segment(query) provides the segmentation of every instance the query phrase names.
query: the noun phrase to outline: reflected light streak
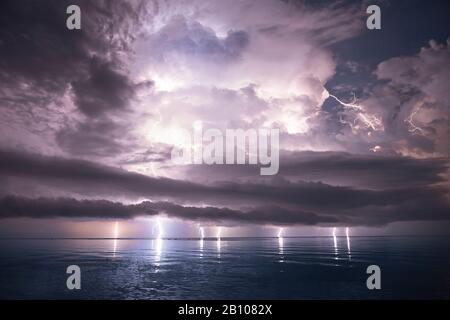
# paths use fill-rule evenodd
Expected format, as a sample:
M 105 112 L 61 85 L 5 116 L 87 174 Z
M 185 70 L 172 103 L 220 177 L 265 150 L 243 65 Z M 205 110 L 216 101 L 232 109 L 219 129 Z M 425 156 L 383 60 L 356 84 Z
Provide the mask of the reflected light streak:
M 113 257 L 115 257 L 117 249 L 117 241 L 119 234 L 119 224 L 117 220 L 114 225 L 114 232 L 113 249 Z
M 204 244 L 204 240 L 202 239 L 201 238 L 199 242 L 200 252 L 202 253 L 203 251 Z M 202 254 L 201 255 L 200 253 L 201 257 L 202 255 Z
M 216 239 L 217 237 L 217 246 L 218 256 L 220 259 L 221 245 L 221 227 L 218 227 L 217 230 Z
M 284 253 L 284 240 L 282 236 L 283 232 L 283 228 L 279 228 L 278 235 L 277 234 L 278 239 L 279 255 L 283 255 Z M 283 257 L 280 258 L 282 259 L 278 262 L 284 262 Z
M 203 227 L 199 227 L 200 235 L 200 240 L 199 244 L 200 248 L 200 253 L 201 251 L 200 256 L 202 257 L 203 248 L 204 244 L 204 238 L 205 234 L 204 233 L 204 229 Z
M 156 258 L 157 261 L 160 261 L 162 251 L 163 239 L 161 238 L 157 238 L 155 242 Z
M 284 252 L 284 239 L 281 237 L 279 237 L 278 240 L 279 250 L 279 254 L 281 254 L 281 256 Z

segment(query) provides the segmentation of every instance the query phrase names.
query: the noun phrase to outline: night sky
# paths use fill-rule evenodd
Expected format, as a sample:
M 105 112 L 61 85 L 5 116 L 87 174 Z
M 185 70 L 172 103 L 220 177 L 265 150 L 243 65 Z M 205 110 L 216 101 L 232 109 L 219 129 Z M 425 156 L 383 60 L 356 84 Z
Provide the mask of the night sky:
M 422 1 L 284 1 L 270 0 L 214 1 L 129 1 L 1 0 L 0 8 L 0 236 L 112 236 L 114 221 L 120 221 L 120 236 L 152 236 L 155 217 L 163 219 L 165 234 L 175 236 L 197 236 L 199 225 L 212 232 L 218 226 L 223 226 L 224 235 L 275 235 L 280 226 L 290 235 L 329 234 L 331 227 L 351 227 L 355 234 L 450 233 L 450 189 L 449 178 L 450 134 L 450 2 L 446 0 Z M 278 128 L 280 132 L 280 167 L 277 175 L 261 176 L 256 165 L 176 165 L 171 158 L 172 149 L 184 143 L 183 130 L 191 130 L 199 120 L 205 128 Z M 382 14 L 382 30 L 368 30 L 366 9 L 369 4 L 379 4 Z M 75 3 L 81 8 L 82 30 L 68 30 L 66 8 Z

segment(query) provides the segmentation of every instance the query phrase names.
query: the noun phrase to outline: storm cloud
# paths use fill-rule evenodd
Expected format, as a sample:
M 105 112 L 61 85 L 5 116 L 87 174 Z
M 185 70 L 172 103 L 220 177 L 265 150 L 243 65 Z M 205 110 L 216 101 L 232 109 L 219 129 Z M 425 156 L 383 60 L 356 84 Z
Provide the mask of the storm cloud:
M 183 206 L 167 202 L 151 202 L 147 201 L 136 204 L 127 205 L 120 203 L 102 200 L 80 200 L 65 198 L 41 198 L 33 199 L 9 196 L 0 199 L 0 218 L 22 217 L 41 218 L 82 218 L 127 219 L 164 214 L 170 217 L 188 220 L 207 222 L 235 223 L 277 224 L 282 225 L 299 224 L 314 225 L 319 223 L 338 222 L 335 218 L 319 216 L 309 212 L 293 211 L 275 207 L 253 209 L 246 212 L 224 208 Z
M 194 183 L 189 181 L 147 176 L 87 161 L 9 152 L 1 152 L 0 163 L 0 176 L 10 183 L 7 193 L 13 192 L 15 179 L 29 184 L 36 183 L 39 197 L 52 195 L 65 191 L 68 195 L 77 193 L 77 199 L 97 202 L 98 198 L 109 199 L 105 204 L 112 204 L 114 198 L 125 199 L 149 199 L 156 202 L 166 200 L 171 202 L 175 211 L 182 209 L 181 205 L 201 205 L 208 204 L 210 210 L 216 209 L 222 213 L 226 206 L 229 210 L 248 211 L 253 213 L 255 222 L 268 224 L 276 220 L 267 212 L 273 209 L 273 215 L 280 215 L 280 224 L 283 219 L 291 219 L 298 211 L 303 219 L 305 212 L 318 217 L 332 217 L 336 222 L 371 223 L 375 224 L 395 221 L 400 213 L 404 218 L 405 212 L 414 212 L 413 219 L 433 220 L 446 218 L 449 211 L 448 189 L 438 184 L 442 179 L 438 176 L 446 171 L 445 162 L 436 160 L 429 162 L 420 160 L 397 158 L 397 164 L 393 158 L 382 159 L 378 156 L 360 157 L 342 154 L 340 161 L 350 175 L 354 166 L 356 175 L 365 166 L 376 168 L 370 160 L 395 166 L 397 170 L 415 167 L 420 174 L 418 179 L 412 174 L 408 184 L 406 175 L 399 175 L 404 186 L 400 188 L 395 184 L 390 188 L 375 190 L 330 185 L 320 182 L 298 180 L 290 181 L 280 177 L 266 181 L 250 182 L 219 181 L 208 184 Z M 319 155 L 314 157 L 322 157 L 322 161 L 314 161 L 318 169 L 325 168 L 326 158 L 330 163 L 330 167 L 335 167 L 337 154 Z M 155 214 L 126 204 L 127 211 L 131 210 L 131 216 L 142 214 Z M 311 164 L 307 161 L 298 163 L 296 167 L 298 172 L 306 171 L 312 172 Z M 111 211 L 106 209 L 102 215 L 107 218 L 117 216 L 113 205 Z M 46 217 L 44 210 L 29 214 L 38 218 L 40 212 Z M 227 215 L 226 220 L 232 220 L 233 215 Z M 88 211 L 79 214 L 88 217 Z M 244 220 L 240 216 L 236 214 L 237 220 Z M 17 193 L 25 193 L 17 187 Z M 281 218 L 284 212 L 288 217 Z
M 0 217 L 122 219 L 162 214 L 179 219 L 231 224 L 318 225 L 385 225 L 393 222 L 450 220 L 449 161 L 449 97 L 447 88 L 450 60 L 448 40 L 425 32 L 409 51 L 399 49 L 407 44 L 404 36 L 394 39 L 383 32 L 370 33 L 365 29 L 366 2 L 342 1 L 338 3 L 270 0 L 226 2 L 218 0 L 204 1 L 109 1 L 3 0 L 0 8 Z M 261 177 L 257 165 L 176 165 L 171 160 L 171 150 L 186 143 L 184 133 L 199 122 L 207 129 L 278 129 L 280 133 L 280 169 L 275 177 Z M 82 30 L 66 29 L 66 8 L 70 4 L 81 6 Z M 368 50 L 363 42 L 372 37 L 386 39 L 380 54 Z

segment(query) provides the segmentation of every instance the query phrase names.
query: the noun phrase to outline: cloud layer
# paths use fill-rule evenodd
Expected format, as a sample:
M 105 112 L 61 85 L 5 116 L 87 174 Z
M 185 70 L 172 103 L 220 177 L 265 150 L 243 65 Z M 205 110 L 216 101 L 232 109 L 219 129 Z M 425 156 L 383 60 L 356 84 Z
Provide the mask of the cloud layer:
M 336 223 L 378 225 L 396 221 L 446 219 L 450 206 L 446 187 L 438 184 L 445 181 L 441 175 L 447 171 L 447 162 L 443 160 L 426 160 L 398 157 L 364 156 L 353 156 L 349 154 L 307 153 L 311 161 L 296 161 L 291 159 L 285 175 L 270 180 L 254 181 L 240 181 L 235 177 L 210 183 L 197 183 L 180 180 L 148 176 L 87 161 L 9 152 L 1 152 L 0 173 L 7 187 L 0 191 L 7 200 L 10 193 L 36 197 L 58 197 L 77 196 L 71 200 L 36 199 L 36 210 L 12 209 L 9 213 L 5 202 L 3 217 L 19 216 L 43 217 L 54 216 L 74 216 L 115 218 L 122 207 L 124 217 L 133 217 L 139 214 L 167 213 L 176 217 L 189 218 L 181 213 L 192 213 L 192 219 L 220 220 L 219 213 L 224 213 L 223 220 L 248 221 L 263 224 L 279 223 L 310 224 L 332 222 Z M 344 176 L 362 172 L 371 180 L 379 183 L 375 188 L 331 185 L 316 181 L 315 175 L 328 170 L 330 175 L 336 170 Z M 33 208 L 32 201 L 19 197 L 14 202 L 18 208 Z M 147 201 L 134 205 L 139 199 L 148 199 L 156 203 L 166 201 L 165 206 L 157 206 Z M 67 202 L 67 210 L 58 210 L 58 204 Z M 395 168 L 394 173 L 383 170 L 385 165 Z M 105 205 L 104 210 L 96 210 L 97 206 Z M 76 212 L 78 202 L 83 210 Z M 121 203 L 116 203 L 115 199 L 123 199 Z M 339 180 L 340 176 L 334 173 L 335 178 Z M 25 183 L 27 190 L 21 189 Z M 87 203 L 80 199 L 90 199 Z M 47 201 L 52 206 L 46 207 Z M 214 212 L 209 217 L 207 212 Z M 289 172 L 294 168 L 295 174 Z M 370 179 L 370 175 L 378 177 Z

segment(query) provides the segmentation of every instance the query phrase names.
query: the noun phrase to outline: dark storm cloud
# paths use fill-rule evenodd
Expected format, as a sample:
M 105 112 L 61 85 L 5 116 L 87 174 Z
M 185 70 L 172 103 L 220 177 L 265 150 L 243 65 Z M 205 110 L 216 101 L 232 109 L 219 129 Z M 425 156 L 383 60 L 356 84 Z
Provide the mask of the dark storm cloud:
M 448 214 L 450 207 L 448 203 L 431 201 L 427 203 L 412 199 L 406 203 L 397 206 L 375 207 L 368 207 L 360 209 L 357 213 L 350 211 L 337 211 L 333 210 L 328 214 L 310 212 L 298 209 L 288 209 L 276 206 L 260 206 L 252 207 L 242 210 L 210 206 L 204 206 L 200 207 L 181 205 L 169 202 L 154 202 L 146 201 L 136 204 L 126 204 L 104 200 L 81 200 L 70 198 L 28 198 L 16 196 L 7 196 L 0 199 L 0 218 L 56 218 L 125 219 L 163 214 L 170 217 L 194 221 L 221 223 L 231 225 L 238 223 L 243 223 L 269 225 L 298 225 L 337 224 L 355 226 L 359 225 L 370 226 L 380 226 L 399 221 L 437 221 L 448 220 Z
M 410 217 L 420 216 L 424 220 L 449 218 L 448 190 L 443 187 L 417 184 L 412 176 L 410 185 L 405 181 L 404 186 L 383 190 L 373 190 L 334 186 L 319 182 L 290 181 L 280 178 L 273 180 L 254 182 L 220 182 L 209 184 L 202 184 L 179 180 L 151 177 L 86 161 L 2 151 L 0 155 L 0 177 L 4 177 L 13 181 L 15 178 L 28 179 L 30 184 L 36 184 L 40 187 L 50 186 L 58 190 L 64 190 L 79 197 L 104 198 L 138 199 L 143 197 L 155 200 L 167 199 L 178 204 L 208 204 L 214 207 L 223 206 L 238 208 L 247 207 L 254 208 L 276 206 L 279 213 L 283 210 L 298 212 L 311 212 L 319 216 L 333 217 L 344 222 L 358 221 L 361 225 L 370 220 L 374 224 L 394 221 L 399 213 L 404 220 L 404 210 L 415 213 Z M 263 224 L 265 210 L 258 209 L 258 216 Z M 19 190 L 13 191 L 11 187 L 9 194 L 24 194 Z M 390 213 L 377 219 L 380 213 L 388 212 Z M 322 167 L 318 161 L 318 168 Z M 419 161 L 416 165 L 420 168 Z M 351 171 L 350 167 L 346 170 Z
M 71 1 L 60 0 L 34 1 L 25 0 L 20 2 L 5 0 L 0 3 L 0 80 L 2 84 L 0 91 L 1 108 L 11 108 L 6 112 L 15 112 L 22 121 L 27 113 L 31 127 L 57 127 L 56 141 L 64 151 L 75 154 L 100 156 L 118 154 L 126 143 L 117 139 L 130 129 L 119 121 L 110 116 L 126 109 L 142 84 L 131 82 L 122 61 L 131 51 L 130 47 L 138 30 L 141 17 L 147 14 L 145 1 L 87 1 L 83 0 Z M 65 94 L 69 94 L 80 112 L 86 116 L 80 123 L 72 123 L 65 118 L 66 123 L 50 124 L 39 120 L 34 114 L 38 113 L 45 114 L 50 118 L 55 111 L 47 108 L 49 104 L 55 102 L 60 105 L 60 113 L 67 117 L 67 100 L 63 103 L 57 101 Z M 66 8 L 73 4 L 80 5 L 82 16 L 82 30 L 67 30 L 66 25 Z M 85 149 L 82 142 L 90 141 Z
M 19 217 L 44 218 L 62 217 L 67 218 L 111 218 L 128 219 L 140 216 L 153 216 L 161 213 L 172 217 L 189 220 L 206 222 L 237 222 L 263 224 L 297 224 L 314 225 L 320 223 L 337 222 L 336 218 L 320 216 L 310 212 L 292 211 L 276 207 L 255 208 L 248 211 L 233 210 L 228 208 L 183 206 L 167 202 L 153 202 L 145 201 L 138 204 L 125 204 L 103 200 L 79 200 L 68 198 L 40 198 L 34 199 L 12 196 L 0 198 L 0 218 L 15 218 Z
M 290 176 L 296 176 L 308 180 L 319 180 L 330 176 L 339 181 L 348 182 L 350 186 L 357 184 L 361 186 L 383 188 L 400 188 L 406 186 L 424 186 L 445 181 L 443 175 L 447 170 L 449 166 L 448 159 L 442 158 L 438 158 L 418 159 L 407 157 L 383 155 L 351 154 L 343 152 L 300 152 L 293 153 L 289 156 L 281 169 L 281 173 Z
M 90 63 L 89 70 L 89 74 L 87 78 L 79 81 L 73 82 L 73 88 L 76 98 L 76 102 L 82 112 L 90 116 L 96 116 L 105 111 L 112 109 L 121 109 L 125 108 L 134 95 L 134 86 L 126 76 L 114 70 L 109 63 L 103 62 L 96 58 L 92 58 Z
M 193 192 L 197 193 L 206 192 L 208 188 L 193 183 L 164 178 L 154 178 L 120 169 L 82 160 L 43 156 L 34 154 L 0 151 L 0 174 L 7 176 L 29 178 L 42 185 L 55 183 L 59 186 L 69 190 L 74 188 L 83 190 L 87 194 L 96 195 L 96 191 L 102 195 L 104 191 L 116 195 L 120 193 L 127 195 L 143 196 L 144 195 L 176 195 Z
M 94 121 L 86 121 L 75 125 L 74 128 L 66 128 L 58 132 L 56 136 L 56 141 L 62 149 L 79 156 L 110 156 L 119 154 L 127 150 L 127 147 L 119 141 L 127 127 L 120 123 L 111 119 L 104 119 L 97 119 Z
M 407 157 L 373 154 L 352 154 L 344 152 L 314 152 L 310 151 L 290 152 L 280 152 L 280 167 L 278 175 L 291 179 L 295 178 L 307 181 L 321 181 L 325 183 L 346 186 L 354 186 L 372 189 L 387 189 L 417 186 L 425 186 L 446 181 L 443 175 L 450 166 L 447 158 L 438 158 L 418 159 Z M 219 180 L 230 180 L 258 176 L 259 166 L 192 165 L 186 168 L 189 176 L 194 176 L 198 179 L 205 178 Z
M 2 80 L 7 80 L 4 84 L 10 83 L 12 88 L 16 81 L 31 81 L 34 89 L 42 87 L 49 91 L 59 91 L 64 90 L 68 83 L 78 80 L 80 75 L 89 75 L 92 71 L 99 73 L 98 68 L 89 68 L 92 63 L 100 59 L 117 63 L 117 56 L 124 51 L 131 37 L 131 30 L 120 22 L 135 14 L 131 5 L 124 1 L 71 1 L 59 0 L 37 1 L 25 0 L 21 2 L 6 0 L 0 3 L 0 53 L 0 67 Z M 71 4 L 78 4 L 82 9 L 82 30 L 71 31 L 66 28 L 66 8 Z M 106 68 L 113 68 L 111 63 L 102 70 L 106 80 L 110 76 L 115 76 Z

